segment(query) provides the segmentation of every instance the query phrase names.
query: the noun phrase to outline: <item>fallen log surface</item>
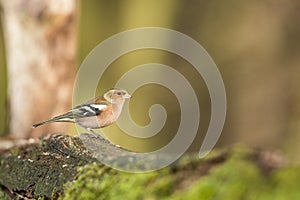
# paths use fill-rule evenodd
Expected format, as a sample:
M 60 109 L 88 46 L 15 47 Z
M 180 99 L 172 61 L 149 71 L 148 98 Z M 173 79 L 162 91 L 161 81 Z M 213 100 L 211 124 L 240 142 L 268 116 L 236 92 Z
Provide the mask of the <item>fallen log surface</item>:
M 190 153 L 183 156 L 173 164 L 162 169 L 147 173 L 126 173 L 105 165 L 99 161 L 99 158 L 120 164 L 136 163 L 132 159 L 136 158 L 137 153 L 131 152 L 111 144 L 107 141 L 89 134 L 83 134 L 78 137 L 63 135 L 51 135 L 32 143 L 18 145 L 5 150 L 0 150 L 0 199 L 62 199 L 66 200 L 73 199 L 181 199 L 251 199 L 271 199 L 275 197 L 288 195 L 289 199 L 297 199 L 300 194 L 298 188 L 300 181 L 299 167 L 287 165 L 283 156 L 275 151 L 255 150 L 240 146 L 234 146 L 212 151 L 205 159 L 199 159 L 198 155 Z M 157 160 L 156 156 L 149 159 L 140 160 L 138 168 L 142 166 L 146 169 Z M 96 156 L 94 151 L 99 152 Z

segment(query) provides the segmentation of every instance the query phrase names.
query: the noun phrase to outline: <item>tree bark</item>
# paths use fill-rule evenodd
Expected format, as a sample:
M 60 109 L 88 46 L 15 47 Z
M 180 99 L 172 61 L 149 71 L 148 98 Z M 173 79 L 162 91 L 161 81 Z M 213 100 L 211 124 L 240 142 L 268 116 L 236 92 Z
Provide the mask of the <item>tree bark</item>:
M 4 32 L 6 44 L 8 73 L 8 87 L 10 122 L 10 131 L 12 136 L 16 138 L 21 138 L 36 137 L 41 133 L 50 130 L 63 132 L 67 131 L 69 125 L 64 123 L 52 124 L 36 129 L 31 128 L 32 124 L 52 117 L 65 111 L 70 107 L 76 60 L 76 47 L 78 16 L 78 0 L 1 0 L 3 11 Z

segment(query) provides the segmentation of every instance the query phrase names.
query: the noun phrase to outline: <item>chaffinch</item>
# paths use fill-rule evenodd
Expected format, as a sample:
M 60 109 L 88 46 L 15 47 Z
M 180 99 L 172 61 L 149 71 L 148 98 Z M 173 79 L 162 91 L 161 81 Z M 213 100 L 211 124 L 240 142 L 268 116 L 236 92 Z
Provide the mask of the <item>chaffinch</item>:
M 120 114 L 125 101 L 125 99 L 131 98 L 131 95 L 127 91 L 120 89 L 113 88 L 111 89 L 103 95 L 90 100 L 84 104 L 79 105 L 70 110 L 66 113 L 55 117 L 49 120 L 39 123 L 33 125 L 33 128 L 46 124 L 56 122 L 69 122 L 76 123 L 90 132 L 97 135 L 92 129 L 102 128 L 110 125 L 115 122 L 118 118 Z

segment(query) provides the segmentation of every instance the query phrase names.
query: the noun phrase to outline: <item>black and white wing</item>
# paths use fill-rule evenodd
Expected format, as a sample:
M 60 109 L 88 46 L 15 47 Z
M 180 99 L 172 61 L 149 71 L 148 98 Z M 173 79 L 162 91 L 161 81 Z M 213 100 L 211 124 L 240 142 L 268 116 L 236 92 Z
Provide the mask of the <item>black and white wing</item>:
M 57 116 L 49 120 L 39 123 L 33 125 L 34 129 L 35 128 L 42 125 L 54 122 L 75 122 L 75 120 L 79 118 L 96 116 L 100 114 L 108 105 L 106 102 L 104 102 L 99 104 L 100 103 L 83 104 L 75 107 L 68 112 L 64 114 Z
M 76 118 L 88 117 L 95 116 L 99 115 L 108 105 L 104 103 L 102 104 L 95 104 L 91 103 L 93 104 L 85 104 L 77 106 L 72 109 L 67 113 L 73 116 L 72 117 L 73 119 Z

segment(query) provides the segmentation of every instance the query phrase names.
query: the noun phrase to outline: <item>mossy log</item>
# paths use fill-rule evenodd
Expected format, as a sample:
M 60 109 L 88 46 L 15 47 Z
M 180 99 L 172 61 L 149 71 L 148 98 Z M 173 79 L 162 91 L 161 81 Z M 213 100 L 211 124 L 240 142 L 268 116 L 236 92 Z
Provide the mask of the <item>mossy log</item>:
M 135 153 L 127 151 L 93 135 L 83 134 L 81 138 L 63 135 L 54 135 L 46 137 L 35 143 L 14 147 L 7 150 L 2 150 L 0 156 L 0 199 L 76 199 L 80 200 L 97 199 L 215 199 L 300 199 L 300 193 L 298 187 L 300 183 L 300 171 L 298 167 L 286 165 L 282 155 L 272 151 L 252 150 L 239 146 L 213 151 L 204 159 L 200 159 L 197 155 L 191 154 L 185 155 L 176 162 L 168 167 L 152 172 L 135 174 L 118 171 L 103 164 L 95 158 L 86 148 L 82 141 L 86 139 L 93 142 L 101 151 L 104 156 L 116 159 L 123 158 L 124 155 L 131 155 Z

